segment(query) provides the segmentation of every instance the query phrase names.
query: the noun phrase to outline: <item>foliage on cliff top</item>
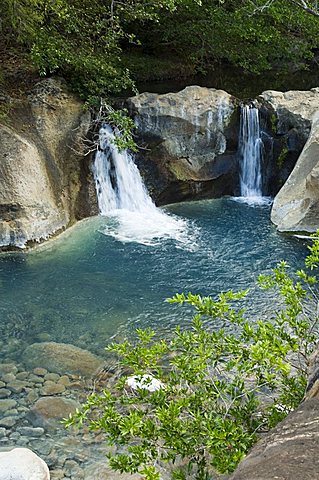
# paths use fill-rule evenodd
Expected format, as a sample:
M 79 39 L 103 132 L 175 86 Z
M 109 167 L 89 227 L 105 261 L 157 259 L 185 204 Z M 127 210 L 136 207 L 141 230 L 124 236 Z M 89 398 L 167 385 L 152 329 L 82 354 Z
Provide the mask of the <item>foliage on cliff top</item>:
M 285 0 L 258 0 L 252 1 L 232 0 L 125 0 L 89 0 L 2 0 L 0 7 L 1 28 L 0 32 L 2 43 L 18 46 L 20 53 L 25 50 L 40 73 L 44 75 L 55 73 L 65 76 L 82 96 L 94 95 L 103 96 L 133 88 L 133 79 L 128 67 L 137 75 L 139 58 L 144 58 L 152 79 L 154 76 L 152 59 L 147 65 L 147 58 L 176 59 L 180 66 L 173 75 L 186 71 L 201 71 L 217 61 L 226 61 L 254 72 L 260 72 L 274 66 L 280 69 L 286 66 L 299 65 L 313 56 L 313 51 L 319 44 L 319 20 L 314 16 L 308 14 L 294 2 Z M 167 67 L 164 60 L 156 75 L 160 78 Z M 305 2 L 315 8 L 315 2 Z
M 302 270 L 291 276 L 286 262 L 280 262 L 270 275 L 262 275 L 259 279 L 260 288 L 276 288 L 281 297 L 280 302 L 282 306 L 272 319 L 246 320 L 243 310 L 236 308 L 235 303 L 247 295 L 247 291 L 220 293 L 216 299 L 190 294 L 178 294 L 168 302 L 194 307 L 195 315 L 189 327 L 177 328 L 170 339 L 157 339 L 154 330 L 137 330 L 137 340 L 112 345 L 107 349 L 119 355 L 121 368 L 118 383 L 111 382 L 102 394 L 92 393 L 82 409 L 66 420 L 66 426 L 88 424 L 91 430 L 104 432 L 109 444 L 120 446 L 120 453 L 108 455 L 111 467 L 121 472 L 140 473 L 148 480 L 159 480 L 161 467 L 169 462 L 174 480 L 184 480 L 190 476 L 199 480 L 209 480 L 212 467 L 222 473 L 232 471 L 254 443 L 259 433 L 275 425 L 302 401 L 307 383 L 307 366 L 318 339 L 316 328 L 318 319 L 317 304 L 316 277 Z M 318 232 L 305 265 L 311 269 L 318 268 L 319 258 L 319 239 Z

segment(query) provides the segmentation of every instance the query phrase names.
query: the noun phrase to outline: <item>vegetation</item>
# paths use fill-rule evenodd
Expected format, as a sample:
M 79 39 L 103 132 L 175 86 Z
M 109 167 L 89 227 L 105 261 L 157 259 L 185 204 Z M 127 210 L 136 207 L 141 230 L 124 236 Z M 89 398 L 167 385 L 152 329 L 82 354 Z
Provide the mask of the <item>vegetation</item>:
M 282 149 L 277 159 L 277 165 L 280 170 L 284 165 L 287 158 L 288 152 L 289 154 L 289 150 L 287 146 L 286 144 Z
M 316 288 L 317 278 L 305 269 L 289 275 L 289 266 L 281 261 L 270 275 L 260 275 L 259 284 L 263 289 L 275 288 L 280 295 L 282 307 L 272 319 L 251 321 L 245 318 L 244 311 L 236 307 L 236 303 L 247 295 L 248 291 L 220 293 L 216 299 L 190 294 L 178 294 L 167 301 L 174 304 L 190 305 L 195 309 L 195 315 L 189 328 L 177 328 L 170 339 L 157 339 L 153 330 L 137 330 L 137 341 L 113 344 L 107 349 L 119 356 L 122 369 L 119 381 L 105 389 L 102 394 L 92 393 L 82 409 L 66 420 L 66 426 L 88 424 L 91 430 L 104 432 L 109 443 L 126 447 L 126 452 L 109 456 L 111 467 L 122 472 L 140 472 L 148 480 L 159 480 L 159 466 L 170 462 L 173 480 L 183 480 L 191 473 L 196 480 L 208 480 L 212 467 L 220 472 L 231 472 L 255 442 L 259 433 L 274 426 L 299 404 L 305 393 L 307 381 L 306 375 L 309 357 L 317 342 L 316 326 L 318 318 Z M 319 239 L 318 232 L 305 264 L 308 269 L 319 268 Z
M 25 53 L 41 75 L 59 74 L 65 77 L 83 98 L 104 97 L 118 93 L 126 89 L 134 89 L 134 80 L 140 78 L 146 79 L 182 76 L 194 72 L 205 71 L 217 62 L 227 62 L 258 73 L 274 67 L 280 70 L 304 66 L 313 58 L 319 43 L 319 21 L 314 13 L 318 12 L 317 2 L 298 0 L 257 0 L 253 2 L 246 0 L 143 0 L 89 0 L 2 0 L 0 8 L 2 56 L 10 50 L 24 58 Z

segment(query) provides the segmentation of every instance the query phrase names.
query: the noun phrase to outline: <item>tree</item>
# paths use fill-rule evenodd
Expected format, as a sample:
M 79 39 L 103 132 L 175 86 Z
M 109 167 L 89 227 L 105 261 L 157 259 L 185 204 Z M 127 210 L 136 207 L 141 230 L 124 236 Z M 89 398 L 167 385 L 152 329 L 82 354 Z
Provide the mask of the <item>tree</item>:
M 308 359 L 316 345 L 318 338 L 316 327 L 318 321 L 316 277 L 303 270 L 296 272 L 296 277 L 288 275 L 289 266 L 281 261 L 270 275 L 262 275 L 259 280 L 261 288 L 277 288 L 283 300 L 282 307 L 272 319 L 252 321 L 245 319 L 243 311 L 233 305 L 247 295 L 247 291 L 220 293 L 216 299 L 190 294 L 178 294 L 168 301 L 176 304 L 193 306 L 195 315 L 189 327 L 177 328 L 170 339 L 156 339 L 156 333 L 150 329 L 137 331 L 137 341 L 111 345 L 108 349 L 119 356 L 122 368 L 118 381 L 107 386 L 101 394 L 95 393 L 89 396 L 82 409 L 66 420 L 66 426 L 88 424 L 91 430 L 103 431 L 109 444 L 121 446 L 121 453 L 108 455 L 112 468 L 121 472 L 140 472 L 148 480 L 160 480 L 159 468 L 162 463 L 171 463 L 173 480 L 183 480 L 190 474 L 198 480 L 208 480 L 212 466 L 222 473 L 232 471 L 257 439 L 259 433 L 273 426 L 299 404 L 306 392 Z M 311 269 L 317 268 L 319 261 L 319 238 L 318 233 L 305 264 Z M 308 302 L 315 300 L 314 309 Z
M 312 15 L 316 17 L 319 17 L 319 15 L 318 0 L 313 1 L 299 0 L 287 0 L 287 2 L 291 4 L 294 8 L 296 6 L 300 8 L 307 13 Z M 255 4 L 256 5 L 255 10 L 256 11 L 264 10 L 268 8 L 278 0 L 268 0 L 267 2 L 263 3 L 259 6 Z
M 315 15 L 309 15 L 307 11 L 317 12 L 317 2 L 298 0 L 129 0 L 58 0 L 54 1 L 40 0 L 3 0 L 0 6 L 1 28 L 0 34 L 7 44 L 19 45 L 21 54 L 27 52 L 41 75 L 59 74 L 65 77 L 72 86 L 83 98 L 111 96 L 134 88 L 134 80 L 139 78 L 141 70 L 145 79 L 166 76 L 170 66 L 181 66 L 170 70 L 174 78 L 182 72 L 203 72 L 218 62 L 227 62 L 252 72 L 259 73 L 272 68 L 279 70 L 301 67 L 313 58 L 314 49 L 319 46 L 319 23 Z
M 199 0 L 149 0 L 126 0 L 125 2 L 116 0 L 59 0 L 52 2 L 45 0 L 3 0 L 0 12 L 6 34 L 14 37 L 29 50 L 32 59 L 42 76 L 54 73 L 61 73 L 72 83 L 73 87 L 86 97 L 90 95 L 105 96 L 133 86 L 133 82 L 127 69 L 121 58 L 122 50 L 122 43 L 138 43 L 137 36 L 133 34 L 126 28 L 129 23 L 158 22 L 162 11 L 173 12 L 180 3 L 200 3 Z
M 159 56 L 163 50 L 168 49 L 177 56 L 195 65 L 198 70 L 204 71 L 218 62 L 225 62 L 242 67 L 246 70 L 258 73 L 274 68 L 278 71 L 300 68 L 305 65 L 313 56 L 313 50 L 319 45 L 319 24 L 316 18 L 296 9 L 292 9 L 290 3 L 285 0 L 276 0 L 269 2 L 263 0 L 247 1 L 231 0 L 217 1 L 203 0 L 201 9 L 196 6 L 186 8 L 181 4 L 173 14 L 168 14 L 160 23 L 156 25 L 151 33 L 141 37 L 141 42 L 144 47 Z

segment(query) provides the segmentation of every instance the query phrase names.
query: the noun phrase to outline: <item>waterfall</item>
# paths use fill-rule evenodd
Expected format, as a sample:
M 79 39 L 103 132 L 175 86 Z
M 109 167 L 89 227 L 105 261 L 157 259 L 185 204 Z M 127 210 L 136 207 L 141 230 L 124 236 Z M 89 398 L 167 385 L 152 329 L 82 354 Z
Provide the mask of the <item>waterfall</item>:
M 241 107 L 241 111 L 239 145 L 240 167 L 240 192 L 241 196 L 256 202 L 263 198 L 262 195 L 262 171 L 263 143 L 261 137 L 259 122 L 259 115 L 258 108 L 253 106 L 245 105 Z
M 189 247 L 190 240 L 188 234 L 188 228 L 187 221 L 170 214 L 156 207 L 149 195 L 143 182 L 141 176 L 132 156 L 127 150 L 119 151 L 114 141 L 115 137 L 111 127 L 104 124 L 101 128 L 99 134 L 99 148 L 96 154 L 93 169 L 93 174 L 95 182 L 99 209 L 100 214 L 107 217 L 110 221 L 106 222 L 106 226 L 102 233 L 109 235 L 123 242 L 135 242 L 147 245 L 155 245 L 160 243 L 164 240 L 172 239 L 178 243 Z
M 155 210 L 156 208 L 148 194 L 144 185 L 138 169 L 134 162 L 132 157 L 127 150 L 119 152 L 114 142 L 115 136 L 112 130 L 108 125 L 104 125 L 100 130 L 99 135 L 100 148 L 96 155 L 93 171 L 96 187 L 99 210 L 101 215 L 107 215 L 114 210 L 125 209 L 132 211 L 142 211 L 146 209 Z

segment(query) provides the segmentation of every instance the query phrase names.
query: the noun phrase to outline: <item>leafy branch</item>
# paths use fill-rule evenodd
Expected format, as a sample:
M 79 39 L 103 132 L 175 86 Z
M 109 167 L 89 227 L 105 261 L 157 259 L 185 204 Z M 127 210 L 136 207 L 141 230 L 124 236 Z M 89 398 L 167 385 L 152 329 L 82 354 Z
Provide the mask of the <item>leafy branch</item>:
M 189 326 L 176 328 L 170 338 L 158 339 L 153 329 L 137 330 L 137 340 L 111 345 L 106 349 L 119 357 L 121 373 L 117 381 L 104 386 L 102 394 L 92 394 L 82 408 L 65 421 L 66 426 L 88 424 L 91 430 L 103 431 L 109 444 L 125 447 L 127 451 L 108 455 L 111 467 L 121 472 L 140 473 L 148 480 L 159 480 L 162 466 L 169 463 L 174 480 L 185 480 L 189 474 L 197 480 L 207 480 L 213 468 L 222 473 L 232 471 L 258 438 L 258 433 L 274 426 L 299 404 L 305 394 L 308 362 L 317 342 L 317 278 L 301 269 L 294 275 L 289 274 L 289 264 L 281 261 L 270 275 L 260 275 L 258 283 L 262 289 L 276 288 L 282 300 L 282 307 L 271 320 L 249 321 L 237 305 L 249 292 L 222 292 L 215 298 L 191 294 L 178 294 L 166 301 L 181 306 L 187 304 L 193 307 L 195 314 Z M 309 269 L 317 268 L 319 257 L 319 236 L 315 235 L 306 264 Z M 315 293 L 314 308 L 310 307 Z

